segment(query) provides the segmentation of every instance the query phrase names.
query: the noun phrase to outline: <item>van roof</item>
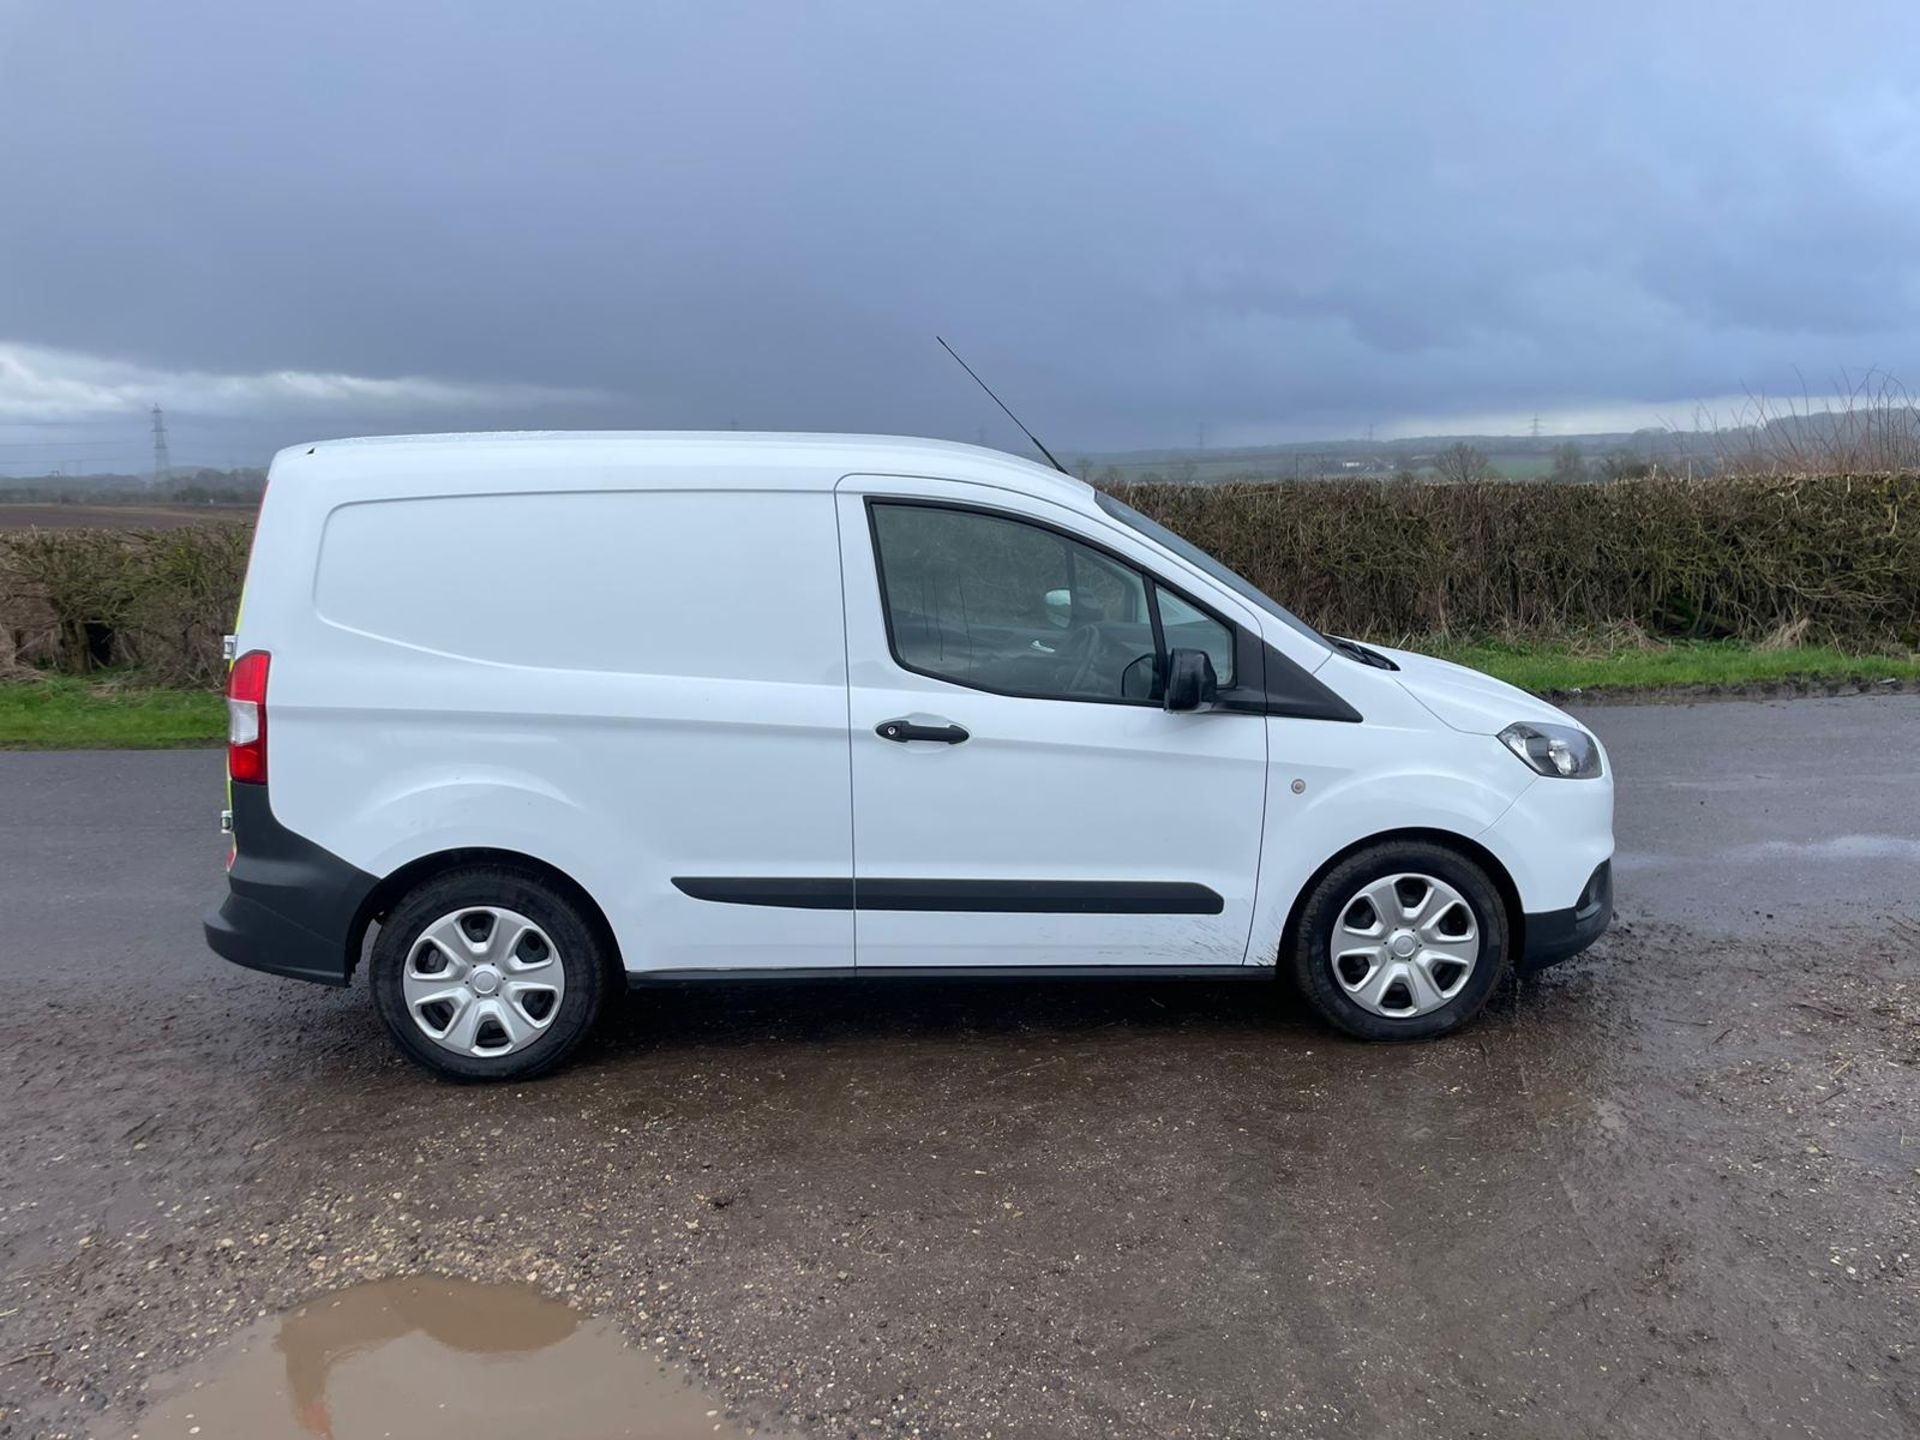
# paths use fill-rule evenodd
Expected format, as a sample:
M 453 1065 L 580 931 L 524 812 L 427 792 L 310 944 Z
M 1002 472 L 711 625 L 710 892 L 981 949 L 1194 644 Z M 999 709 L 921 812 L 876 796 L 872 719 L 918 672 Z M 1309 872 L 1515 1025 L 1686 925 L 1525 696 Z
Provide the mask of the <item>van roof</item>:
M 803 432 L 593 431 L 506 431 L 359 437 L 314 442 L 286 448 L 275 460 L 297 461 L 300 470 L 359 475 L 422 476 L 458 467 L 524 465 L 535 450 L 541 467 L 549 469 L 713 465 L 736 469 L 777 468 L 788 471 L 817 469 L 823 490 L 848 473 L 905 474 L 1012 482 L 1029 493 L 1083 503 L 1094 493 L 1089 484 L 1024 458 L 980 446 L 917 437 Z

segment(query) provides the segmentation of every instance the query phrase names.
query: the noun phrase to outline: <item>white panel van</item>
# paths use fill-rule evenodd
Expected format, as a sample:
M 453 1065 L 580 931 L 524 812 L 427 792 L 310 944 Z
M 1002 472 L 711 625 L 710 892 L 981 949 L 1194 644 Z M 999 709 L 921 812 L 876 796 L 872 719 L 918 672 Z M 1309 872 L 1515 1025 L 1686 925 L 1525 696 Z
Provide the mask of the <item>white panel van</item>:
M 1455 665 L 1323 636 L 1203 552 L 1088 484 L 992 450 L 912 439 L 807 435 L 587 433 L 421 437 L 323 442 L 277 455 L 253 546 L 230 680 L 230 891 L 205 922 L 211 947 L 242 966 L 338 986 L 364 966 L 378 1012 L 405 1054 L 453 1077 L 521 1078 L 559 1063 L 617 989 L 666 979 L 909 975 L 1286 977 L 1331 1024 L 1363 1038 L 1434 1037 L 1471 1019 L 1505 974 L 1576 954 L 1611 917 L 1612 781 L 1601 744 L 1568 716 L 1517 689 Z

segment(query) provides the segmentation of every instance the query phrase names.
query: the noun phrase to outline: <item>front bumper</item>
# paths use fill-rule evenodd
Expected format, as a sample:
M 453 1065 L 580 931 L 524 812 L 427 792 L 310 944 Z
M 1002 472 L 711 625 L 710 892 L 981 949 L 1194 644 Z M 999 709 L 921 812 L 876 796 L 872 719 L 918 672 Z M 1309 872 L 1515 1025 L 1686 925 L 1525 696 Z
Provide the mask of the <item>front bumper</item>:
M 207 945 L 227 960 L 259 971 L 336 986 L 347 985 L 354 967 L 364 907 L 377 882 L 374 877 L 280 825 L 273 815 L 265 785 L 237 784 L 232 787 L 236 857 L 228 875 L 230 894 L 206 912 L 203 923 Z
M 1575 905 L 1564 910 L 1527 914 L 1524 918 L 1524 939 L 1518 967 L 1523 972 L 1535 971 L 1566 960 L 1585 950 L 1608 928 L 1613 914 L 1611 859 L 1602 862 L 1593 872 Z
M 1503 814 L 1476 838 L 1509 874 L 1521 911 L 1545 933 L 1584 923 L 1603 930 L 1606 921 L 1592 919 L 1594 878 L 1614 854 L 1613 816 L 1614 790 L 1611 770 L 1594 779 L 1537 778 L 1527 785 Z

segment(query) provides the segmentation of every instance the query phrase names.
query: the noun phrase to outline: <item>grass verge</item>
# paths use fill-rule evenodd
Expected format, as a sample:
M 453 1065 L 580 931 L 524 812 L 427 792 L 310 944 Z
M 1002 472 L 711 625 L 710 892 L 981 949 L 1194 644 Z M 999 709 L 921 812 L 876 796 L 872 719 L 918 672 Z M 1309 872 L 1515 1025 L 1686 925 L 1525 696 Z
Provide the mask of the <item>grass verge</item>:
M 1856 655 L 1821 647 L 1764 649 L 1731 641 L 1609 648 L 1486 642 L 1466 645 L 1416 644 L 1411 647 L 1478 669 L 1535 693 L 1736 686 L 1793 681 L 1824 682 L 1893 679 L 1920 684 L 1920 656 Z M 175 748 L 219 745 L 225 738 L 226 720 L 222 696 L 208 691 L 144 686 L 128 675 L 101 680 L 52 677 L 0 684 L 0 749 Z
M 1436 646 L 1430 653 L 1478 669 L 1535 693 L 1581 690 L 1646 690 L 1698 686 L 1735 686 L 1789 681 L 1920 680 L 1920 656 L 1851 655 L 1836 649 L 1817 647 L 1762 648 L 1739 642 L 1699 642 L 1613 648 L 1592 648 L 1490 642 L 1460 646 Z
M 119 677 L 102 681 L 63 677 L 50 677 L 0 685 L 0 749 L 172 748 L 215 745 L 224 741 L 226 722 L 224 700 L 220 694 L 199 690 L 146 687 Z

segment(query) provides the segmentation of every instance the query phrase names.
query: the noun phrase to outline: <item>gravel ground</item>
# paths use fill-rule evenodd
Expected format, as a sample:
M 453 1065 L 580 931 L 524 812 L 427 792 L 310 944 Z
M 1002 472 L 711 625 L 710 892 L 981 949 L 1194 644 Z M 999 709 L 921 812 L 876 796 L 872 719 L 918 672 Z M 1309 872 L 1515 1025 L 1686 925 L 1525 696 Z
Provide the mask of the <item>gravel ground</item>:
M 11 1003 L 0 1026 L 0 1436 L 81 1435 L 128 1422 L 149 1384 L 254 1319 L 344 1283 L 418 1272 L 533 1283 L 687 1365 L 743 1416 L 823 1436 L 1910 1436 L 1920 1431 L 1920 911 L 1900 842 L 1914 837 L 1920 774 L 1887 762 L 1920 740 L 1920 701 L 1892 698 L 1598 712 L 1623 781 L 1622 857 L 1650 857 L 1641 898 L 1623 875 L 1627 920 L 1589 956 L 1509 994 L 1466 1034 L 1418 1047 L 1364 1047 L 1329 1036 L 1279 990 L 1195 983 L 730 985 L 643 992 L 563 1075 L 518 1089 L 443 1086 L 392 1057 L 362 989 L 332 993 L 231 969 L 198 949 L 197 911 L 218 884 L 217 755 L 0 756 L 0 892 Z M 1684 910 L 1675 876 L 1714 876 L 1712 835 L 1757 857 L 1728 860 L 1720 908 Z M 1728 735 L 1745 736 L 1742 765 L 1702 814 L 1694 788 Z M 1775 863 L 1826 903 L 1764 909 Z M 1815 805 L 1752 778 L 1826 766 Z M 1822 844 L 1848 836 L 1889 842 L 1858 860 Z

